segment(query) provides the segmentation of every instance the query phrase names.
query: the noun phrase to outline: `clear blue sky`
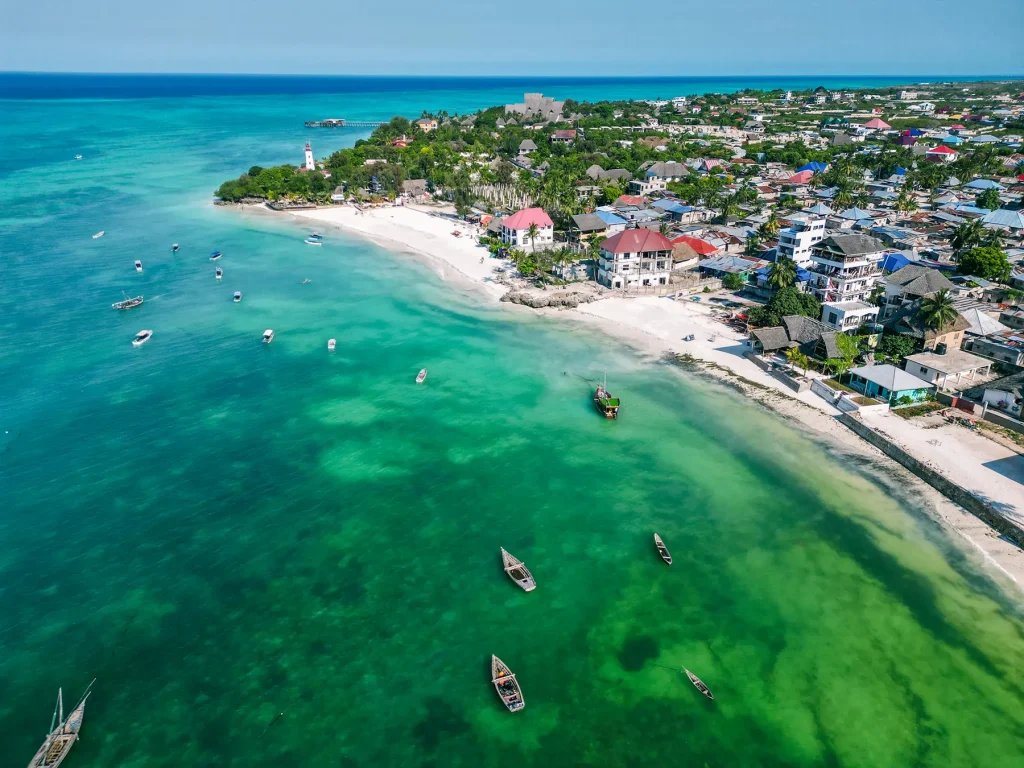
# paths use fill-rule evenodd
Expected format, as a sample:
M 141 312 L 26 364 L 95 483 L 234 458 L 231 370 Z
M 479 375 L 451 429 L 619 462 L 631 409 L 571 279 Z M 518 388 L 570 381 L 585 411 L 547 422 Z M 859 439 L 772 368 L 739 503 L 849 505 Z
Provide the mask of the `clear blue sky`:
M 0 27 L 0 69 L 25 71 L 517 75 L 677 75 L 898 74 L 919 75 L 1016 74 L 1024 72 L 1024 0 L 976 0 L 972 2 L 876 0 L 843 3 L 824 0 L 712 0 L 672 2 L 553 2 L 549 0 L 514 0 L 503 3 L 462 0 L 301 0 L 293 4 L 274 0 L 3 0 Z

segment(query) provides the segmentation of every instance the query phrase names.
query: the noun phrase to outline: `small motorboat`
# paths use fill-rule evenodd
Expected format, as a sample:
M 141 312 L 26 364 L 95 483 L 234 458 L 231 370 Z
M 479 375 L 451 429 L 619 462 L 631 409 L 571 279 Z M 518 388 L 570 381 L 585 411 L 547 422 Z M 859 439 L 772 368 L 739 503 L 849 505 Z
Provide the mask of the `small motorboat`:
M 415 381 L 418 385 L 424 382 L 427 376 L 427 369 L 425 368 L 420 370 L 416 377 Z
M 215 278 L 218 280 L 222 279 L 223 273 L 223 272 L 222 268 L 218 267 L 217 267 L 215 271 Z
M 323 242 L 323 237 L 318 232 L 314 232 L 306 238 L 305 241 L 306 244 L 317 246 L 322 246 Z
M 694 686 L 705 696 L 712 701 L 714 697 L 707 686 L 695 675 L 687 669 L 682 669 L 686 675 Z
M 172 250 L 171 248 L 172 253 L 176 253 L 179 249 L 179 244 L 175 243 L 172 246 Z
M 151 337 L 153 333 L 152 330 L 142 330 L 136 334 L 136 335 L 132 341 L 132 346 L 138 347 L 147 342 Z
M 143 266 L 141 261 L 140 260 L 136 260 L 134 265 L 137 272 L 142 272 L 143 270 Z
M 597 386 L 593 399 L 595 406 L 599 412 L 607 418 L 617 418 L 620 405 L 620 399 L 612 397 L 606 388 L 606 375 L 605 382 Z
M 97 239 L 103 237 L 105 233 L 105 231 L 99 231 L 92 236 L 92 239 Z
M 267 329 L 264 333 L 262 338 L 263 344 L 270 344 L 274 337 L 274 331 L 271 329 Z
M 656 532 L 654 535 L 654 541 L 657 549 L 660 556 L 668 565 L 672 565 L 672 557 L 660 536 Z
M 81 154 L 76 154 L 75 157 L 76 160 L 80 160 L 84 158 L 83 157 Z
M 222 254 L 220 251 L 216 251 L 212 252 L 209 258 L 214 261 L 215 261 L 221 258 Z
M 492 655 L 491 669 L 492 683 L 503 703 L 511 713 L 524 709 L 525 704 L 521 689 L 515 676 L 508 667 L 497 656 Z
M 129 298 L 123 292 L 124 300 L 116 302 L 111 305 L 115 310 L 126 310 L 141 305 L 145 299 L 142 295 Z
M 533 591 L 536 586 L 535 580 L 522 561 L 519 560 L 502 548 L 501 553 L 504 570 L 514 582 L 520 586 L 526 592 Z
M 329 351 L 334 351 L 336 347 L 336 339 L 332 338 L 328 340 L 327 347 Z
M 233 295 L 233 301 L 236 303 L 240 302 L 242 298 L 242 292 L 240 291 L 236 291 Z
M 306 278 L 302 280 L 300 284 L 307 284 L 311 282 L 311 279 L 307 278 Z

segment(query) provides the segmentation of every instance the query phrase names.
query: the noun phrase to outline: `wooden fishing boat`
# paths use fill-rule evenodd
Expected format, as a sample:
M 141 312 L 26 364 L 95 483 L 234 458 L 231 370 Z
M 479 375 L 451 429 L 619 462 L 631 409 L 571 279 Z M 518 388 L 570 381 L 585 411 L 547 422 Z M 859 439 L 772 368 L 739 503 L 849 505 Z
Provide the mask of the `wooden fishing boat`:
M 605 373 L 604 382 L 597 386 L 593 399 L 596 409 L 607 418 L 617 418 L 620 405 L 620 398 L 613 398 L 607 390 L 606 386 L 607 378 Z
M 328 340 L 328 342 L 327 347 L 329 351 L 334 351 L 336 347 L 336 339 L 332 338 Z
M 500 659 L 492 654 L 491 669 L 492 682 L 502 701 L 511 712 L 515 712 L 524 708 L 525 704 L 520 687 L 515 675 L 511 671 Z
M 421 369 L 417 375 L 415 380 L 418 385 L 424 382 L 427 376 L 427 369 Z
M 75 707 L 65 720 L 63 710 L 62 689 L 58 693 L 58 699 L 51 722 L 50 732 L 37 752 L 28 765 L 28 768 L 57 768 L 63 761 L 78 738 L 84 717 L 85 704 L 95 679 L 93 680 Z
M 536 586 L 535 581 L 531 574 L 522 561 L 519 560 L 502 548 L 501 552 L 504 570 L 514 582 L 527 592 L 534 590 Z
M 660 536 L 656 532 L 654 535 L 654 541 L 659 554 L 666 564 L 671 565 L 672 563 L 672 557 Z
M 687 669 L 682 669 L 686 675 L 694 686 L 705 696 L 713 701 L 714 697 L 707 686 L 695 675 Z
M 145 299 L 142 295 L 129 298 L 123 292 L 124 300 L 116 302 L 111 305 L 115 310 L 126 310 L 141 305 Z

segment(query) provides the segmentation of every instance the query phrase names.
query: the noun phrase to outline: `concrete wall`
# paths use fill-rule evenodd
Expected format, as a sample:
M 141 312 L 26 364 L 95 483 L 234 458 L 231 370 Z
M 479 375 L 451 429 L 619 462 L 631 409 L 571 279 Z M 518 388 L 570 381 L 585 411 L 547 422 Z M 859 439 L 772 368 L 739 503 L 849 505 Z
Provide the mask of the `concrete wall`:
M 900 447 L 850 414 L 844 413 L 836 418 L 842 423 L 868 442 L 896 461 L 954 502 L 976 516 L 1019 547 L 1024 547 L 1024 530 L 1003 516 L 991 505 L 980 500 L 963 487 L 951 481 L 913 457 Z
M 769 372 L 771 376 L 782 383 L 788 388 L 797 393 L 808 391 L 811 387 L 811 381 L 807 379 L 798 380 L 788 375 L 785 370 L 774 369 Z
M 957 408 L 980 418 L 984 415 L 983 420 L 997 425 L 1018 433 L 1024 434 L 1024 423 L 1010 416 L 990 408 L 985 412 L 984 406 L 969 401 L 965 398 L 952 396 L 942 392 L 938 392 L 935 397 L 941 404 L 952 406 L 955 398 L 957 402 Z

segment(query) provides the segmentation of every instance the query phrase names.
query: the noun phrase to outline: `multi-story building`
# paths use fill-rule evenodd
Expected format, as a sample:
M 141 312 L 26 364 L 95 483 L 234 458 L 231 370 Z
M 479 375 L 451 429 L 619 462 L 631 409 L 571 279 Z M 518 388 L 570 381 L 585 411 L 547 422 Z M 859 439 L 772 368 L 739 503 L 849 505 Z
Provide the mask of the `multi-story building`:
M 542 208 L 530 208 L 521 210 L 501 222 L 501 238 L 503 242 L 512 247 L 523 249 L 550 248 L 553 242 L 553 222 Z M 531 226 L 536 226 L 536 237 L 530 237 Z
M 804 267 L 811 263 L 811 250 L 812 246 L 824 239 L 825 233 L 826 220 L 822 218 L 810 218 L 806 219 L 793 219 L 792 226 L 779 230 L 778 251 L 781 256 L 791 259 L 798 265 Z
M 887 318 L 904 306 L 919 299 L 932 295 L 941 290 L 952 290 L 956 286 L 938 270 L 920 265 L 910 264 L 894 272 L 885 278 L 885 293 L 882 317 Z
M 623 231 L 602 242 L 598 270 L 598 282 L 608 287 L 627 289 L 668 284 L 672 269 L 673 243 L 654 229 L 637 228 Z
M 860 234 L 846 234 L 827 237 L 812 247 L 810 271 L 815 275 L 810 283 L 810 290 L 822 303 L 865 302 L 869 298 L 873 288 L 881 273 L 880 265 L 885 253 L 885 246 L 875 238 Z

